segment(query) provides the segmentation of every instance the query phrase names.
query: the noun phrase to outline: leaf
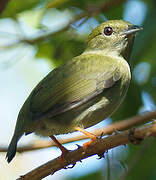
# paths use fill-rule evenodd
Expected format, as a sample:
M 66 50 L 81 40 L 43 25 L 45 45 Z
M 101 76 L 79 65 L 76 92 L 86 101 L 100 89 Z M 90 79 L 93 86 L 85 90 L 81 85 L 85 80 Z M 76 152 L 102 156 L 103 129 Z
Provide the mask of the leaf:
M 37 49 L 36 58 L 42 58 L 50 60 L 52 57 L 53 52 L 54 48 L 52 44 L 51 43 L 47 41 L 48 42 L 42 42 L 37 44 Z
M 132 64 L 133 66 L 141 62 L 144 62 L 149 63 L 150 67 L 151 67 L 150 72 L 150 74 L 147 82 L 141 85 L 140 86 L 141 89 L 147 91 L 154 99 L 156 102 L 156 95 L 155 91 L 156 83 L 156 22 L 155 24 L 156 15 L 155 6 L 154 8 L 155 1 L 153 1 L 153 6 L 152 3 L 150 7 L 149 7 L 147 15 L 144 23 L 143 30 L 137 38 L 136 41 L 133 54 L 133 59 Z
M 129 155 L 126 162 L 128 166 L 128 172 L 125 179 L 128 180 L 136 179 L 147 180 L 154 180 L 156 176 L 155 166 L 156 158 L 155 153 L 156 143 L 155 139 L 151 139 L 150 141 L 148 138 L 148 140 L 142 143 L 143 144 L 138 146 L 134 145 L 130 145 L 129 148 Z
M 10 0 L 7 6 L 4 10 L 1 16 L 1 17 L 5 18 L 3 17 L 16 17 L 18 13 L 19 13 L 26 10 L 34 8 L 34 7 L 40 3 L 40 1 L 38 0 L 25 0 L 27 1 L 19 0 Z
M 37 58 L 46 58 L 50 60 L 56 66 L 58 66 L 62 64 L 76 56 L 82 53 L 83 50 L 85 45 L 84 43 L 85 42 L 80 39 L 73 38 L 73 35 L 75 35 L 71 32 L 67 32 L 69 33 L 62 33 L 62 34 L 52 38 L 52 39 L 43 43 L 39 43 L 38 46 L 38 51 L 36 55 Z M 70 33 L 70 37 L 69 35 Z
M 108 11 L 106 12 L 104 12 L 104 16 L 109 20 L 114 19 L 115 16 L 115 19 L 122 19 L 123 17 L 124 8 L 124 4 L 122 3 L 120 4 L 119 5 L 112 8 Z

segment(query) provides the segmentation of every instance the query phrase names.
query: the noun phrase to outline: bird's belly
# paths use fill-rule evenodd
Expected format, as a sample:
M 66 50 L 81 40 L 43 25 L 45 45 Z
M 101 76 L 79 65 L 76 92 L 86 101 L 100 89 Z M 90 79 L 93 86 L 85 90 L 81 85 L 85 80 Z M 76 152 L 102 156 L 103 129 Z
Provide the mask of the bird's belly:
M 82 105 L 76 108 L 74 108 L 50 119 L 43 119 L 43 121 L 39 122 L 38 123 L 38 128 L 35 128 L 35 133 L 45 136 L 48 136 L 53 134 L 55 135 L 59 134 L 63 134 L 75 131 L 75 129 L 74 128 L 78 126 L 79 127 L 86 128 L 94 125 L 108 117 L 116 110 L 122 101 L 126 93 L 128 86 L 123 86 L 121 87 L 118 83 L 114 86 L 104 91 L 104 92 L 93 99 Z
M 106 96 L 102 96 L 99 101 L 91 106 L 82 113 L 81 113 L 77 119 L 80 127 L 86 128 L 94 125 L 98 123 L 112 115 L 112 114 L 119 106 L 122 101 L 124 96 L 120 94 L 117 95 L 119 96 L 112 97 L 112 94 L 115 92 L 108 91 L 108 95 L 106 92 L 105 95 Z

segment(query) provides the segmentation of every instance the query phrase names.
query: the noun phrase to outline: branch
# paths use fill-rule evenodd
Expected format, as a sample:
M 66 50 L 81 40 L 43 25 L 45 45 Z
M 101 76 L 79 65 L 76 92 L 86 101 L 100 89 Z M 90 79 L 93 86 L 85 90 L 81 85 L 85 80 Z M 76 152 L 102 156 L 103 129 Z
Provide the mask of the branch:
M 0 3 L 0 15 L 6 7 L 9 1 L 10 0 L 1 0 Z
M 111 135 L 108 137 L 102 139 L 98 139 L 92 142 L 88 148 L 84 151 L 83 147 L 78 147 L 78 149 L 69 152 L 65 157 L 61 163 L 60 164 L 59 158 L 61 157 L 59 157 L 48 162 L 33 170 L 25 175 L 20 177 L 19 180 L 27 180 L 31 179 L 32 180 L 36 180 L 41 179 L 51 174 L 54 174 L 55 172 L 65 168 L 66 169 L 69 165 L 73 165 L 69 168 L 75 167 L 76 162 L 80 161 L 81 163 L 81 160 L 97 154 L 101 157 L 104 152 L 109 150 L 120 145 L 124 145 L 129 143 L 131 142 L 130 137 L 131 135 L 131 138 L 133 134 L 133 139 L 140 140 L 142 140 L 148 137 L 155 137 L 156 135 L 156 123 L 154 120 L 153 123 L 141 126 L 132 131 L 133 130 L 127 130 L 122 132 L 115 135 Z
M 145 114 L 141 115 L 140 115 L 133 117 L 117 122 L 114 123 L 105 127 L 96 129 L 92 133 L 98 136 L 102 135 L 101 134 L 105 135 L 108 134 L 112 134 L 115 130 L 119 131 L 126 130 L 135 126 L 146 122 L 151 120 L 152 119 L 156 118 L 156 111 L 152 111 L 154 112 L 149 112 Z M 51 141 L 47 140 L 48 141 L 42 140 L 26 146 L 24 146 L 17 148 L 17 152 L 21 153 L 24 152 L 30 151 L 47 148 L 54 146 L 55 146 L 55 143 Z M 60 140 L 58 141 L 62 144 L 63 144 L 84 139 L 86 139 L 88 138 L 84 135 L 74 137 Z M 1 145 L 0 150 L 0 152 L 5 152 L 7 151 L 7 147 L 2 147 Z
M 97 136 L 100 136 L 101 134 L 105 135 L 108 134 L 112 134 L 115 130 L 120 131 L 128 129 L 140 124 L 150 121 L 155 118 L 156 118 L 156 111 L 152 111 L 154 112 L 149 112 L 145 114 L 136 116 L 120 121 L 116 122 L 105 127 L 96 129 L 97 130 L 95 130 L 91 132 Z M 17 152 L 21 153 L 31 151 L 47 148 L 54 146 L 55 146 L 55 143 L 51 141 L 47 140 L 39 140 L 31 144 L 20 147 L 17 148 Z M 74 141 L 78 141 L 83 139 L 87 139 L 88 138 L 84 135 L 80 135 L 75 137 L 64 139 L 58 139 L 61 144 L 64 144 L 69 143 Z M 0 152 L 7 152 L 7 147 L 3 147 L 1 146 L 0 148 Z
M 67 23 L 65 27 L 55 32 L 52 30 L 48 30 L 46 33 L 45 30 L 43 35 L 42 31 L 39 33 L 38 34 L 42 33 L 42 35 L 29 39 L 31 38 L 26 38 L 18 40 L 15 42 L 8 45 L 2 46 L 0 48 L 9 48 L 16 45 L 20 43 L 27 43 L 32 45 L 43 40 L 48 39 L 57 35 L 65 31 L 69 28 L 72 23 L 74 23 L 79 20 L 83 18 L 88 17 L 94 16 L 101 12 L 105 12 L 114 7 L 128 0 L 110 0 L 112 1 L 108 1 L 101 5 L 100 6 L 92 5 L 92 9 L 91 7 L 88 7 L 88 11 L 86 12 L 82 12 L 82 13 L 75 16 L 72 20 Z

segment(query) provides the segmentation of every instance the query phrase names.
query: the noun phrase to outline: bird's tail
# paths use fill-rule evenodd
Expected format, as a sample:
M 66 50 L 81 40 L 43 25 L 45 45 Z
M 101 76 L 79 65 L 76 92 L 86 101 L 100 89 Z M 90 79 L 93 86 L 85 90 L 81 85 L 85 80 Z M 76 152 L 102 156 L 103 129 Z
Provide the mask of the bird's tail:
M 23 134 L 23 132 L 18 134 L 14 133 L 14 134 L 10 143 L 8 149 L 6 156 L 6 158 L 9 164 L 11 161 L 14 157 L 16 153 L 17 143 L 19 139 L 20 139 Z

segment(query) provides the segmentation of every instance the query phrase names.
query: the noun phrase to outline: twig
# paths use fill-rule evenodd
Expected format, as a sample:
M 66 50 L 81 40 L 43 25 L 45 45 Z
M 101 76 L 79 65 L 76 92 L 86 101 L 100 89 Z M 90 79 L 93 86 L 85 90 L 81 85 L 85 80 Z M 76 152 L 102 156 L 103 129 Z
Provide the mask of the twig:
M 154 112 L 149 112 L 145 114 L 141 115 L 140 115 L 133 117 L 117 122 L 114 123 L 103 128 L 100 128 L 93 131 L 92 133 L 98 136 L 100 136 L 103 132 L 103 136 L 105 134 L 111 134 L 116 130 L 120 131 L 122 130 L 126 130 L 139 124 L 144 123 L 153 119 L 154 118 L 156 118 L 156 111 L 152 111 Z M 26 146 L 19 147 L 17 150 L 17 152 L 21 153 L 24 152 L 35 150 L 52 147 L 53 146 L 55 146 L 55 143 L 51 141 L 47 141 L 43 140 L 44 141 L 38 141 L 30 145 Z M 84 139 L 87 139 L 87 137 L 83 135 L 79 135 L 81 136 L 78 136 L 66 139 L 59 140 L 60 143 L 63 144 L 67 143 Z M 5 152 L 7 151 L 7 147 L 2 147 L 1 145 L 0 150 L 0 152 Z
M 129 135 L 131 131 L 127 130 L 120 133 L 113 135 L 109 135 L 111 136 L 102 139 L 98 139 L 90 144 L 90 147 L 88 148 L 84 151 L 83 147 L 77 149 L 69 152 L 61 163 L 60 163 L 59 159 L 60 157 L 57 158 L 48 162 L 33 170 L 25 175 L 20 177 L 19 180 L 30 180 L 28 179 L 34 180 L 38 180 L 43 178 L 51 174 L 54 174 L 55 172 L 68 167 L 69 165 L 73 165 L 73 167 L 76 163 L 77 162 L 96 154 L 99 155 L 97 154 L 101 155 L 105 151 L 107 151 L 112 148 L 116 147 L 120 145 L 124 145 L 130 143 Z M 152 123 L 150 124 L 144 125 L 135 129 L 133 136 L 137 139 L 142 139 L 153 136 L 153 137 L 156 136 L 156 123 Z
M 0 15 L 6 7 L 9 1 L 10 0 L 0 0 Z
M 1 48 L 9 48 L 16 45 L 20 43 L 25 43 L 32 44 L 32 45 L 45 39 L 48 39 L 57 35 L 58 34 L 59 34 L 65 31 L 69 28 L 71 24 L 85 17 L 89 17 L 94 16 L 101 12 L 105 12 L 114 7 L 128 0 L 110 0 L 112 1 L 108 1 L 101 5 L 97 7 L 98 6 L 94 6 L 97 8 L 88 8 L 88 11 L 86 12 L 82 12 L 82 13 L 77 15 L 70 21 L 64 26 L 65 27 L 55 32 L 52 30 L 44 31 L 44 34 L 41 35 L 37 37 L 33 38 L 29 38 L 25 39 L 27 38 L 17 40 L 17 41 L 7 45 L 3 46 L 0 47 Z

